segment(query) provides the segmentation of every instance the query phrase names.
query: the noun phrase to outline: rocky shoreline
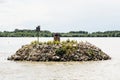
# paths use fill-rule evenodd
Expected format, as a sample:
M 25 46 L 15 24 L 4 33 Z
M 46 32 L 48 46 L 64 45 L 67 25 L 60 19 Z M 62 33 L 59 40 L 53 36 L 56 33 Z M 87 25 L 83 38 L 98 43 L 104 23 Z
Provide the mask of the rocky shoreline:
M 14 54 L 9 57 L 8 56 L 8 60 L 21 61 L 65 61 L 63 62 L 68 61 L 94 61 L 107 60 L 111 59 L 110 57 L 99 48 L 87 42 L 81 42 L 66 40 L 68 41 L 61 41 L 63 42 L 56 41 L 40 42 L 35 41 L 30 44 L 22 46 L 19 50 L 17 50 L 15 54 Z

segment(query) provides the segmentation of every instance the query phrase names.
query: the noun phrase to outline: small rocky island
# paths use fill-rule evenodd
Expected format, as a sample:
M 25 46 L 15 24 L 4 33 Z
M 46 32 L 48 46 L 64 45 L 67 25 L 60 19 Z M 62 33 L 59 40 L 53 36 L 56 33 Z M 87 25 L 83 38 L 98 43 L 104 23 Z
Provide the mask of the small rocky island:
M 100 49 L 94 45 L 90 44 L 92 43 L 86 42 L 79 42 L 72 40 L 67 40 L 65 41 L 52 41 L 42 42 L 34 41 L 27 45 L 22 46 L 15 54 L 9 57 L 8 56 L 8 60 L 21 61 L 92 61 L 107 60 L 112 59 Z

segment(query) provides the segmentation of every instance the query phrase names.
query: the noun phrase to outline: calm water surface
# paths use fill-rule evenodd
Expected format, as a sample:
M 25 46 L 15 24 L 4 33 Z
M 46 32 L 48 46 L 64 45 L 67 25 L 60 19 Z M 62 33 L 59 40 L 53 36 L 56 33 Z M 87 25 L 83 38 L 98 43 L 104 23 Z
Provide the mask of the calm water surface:
M 102 61 L 97 61 L 79 62 L 20 62 L 8 61 L 7 58 L 9 56 L 12 54 L 14 54 L 21 46 L 25 44 L 29 44 L 32 41 L 37 39 L 35 38 L 0 38 L 0 80 L 120 80 L 120 38 L 69 38 L 69 39 L 73 40 L 82 41 L 87 41 L 95 45 L 100 48 L 106 53 L 112 57 L 112 60 Z M 42 41 L 54 40 L 52 38 L 40 38 L 41 42 Z M 63 38 L 60 40 L 64 40 L 68 39 L 68 38 Z

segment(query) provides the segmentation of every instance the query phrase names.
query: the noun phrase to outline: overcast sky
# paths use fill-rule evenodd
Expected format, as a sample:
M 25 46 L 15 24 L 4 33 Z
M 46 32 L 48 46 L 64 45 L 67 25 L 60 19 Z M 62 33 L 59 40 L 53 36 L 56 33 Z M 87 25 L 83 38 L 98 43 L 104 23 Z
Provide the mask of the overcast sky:
M 36 29 L 34 28 L 38 25 L 41 25 L 41 29 L 44 30 L 48 30 L 54 32 L 66 32 L 74 30 L 75 31 L 83 30 L 91 32 L 97 31 L 114 30 L 120 30 L 120 0 L 0 0 L 0 31 L 8 30 L 10 31 L 16 29 L 16 28 L 21 29 Z

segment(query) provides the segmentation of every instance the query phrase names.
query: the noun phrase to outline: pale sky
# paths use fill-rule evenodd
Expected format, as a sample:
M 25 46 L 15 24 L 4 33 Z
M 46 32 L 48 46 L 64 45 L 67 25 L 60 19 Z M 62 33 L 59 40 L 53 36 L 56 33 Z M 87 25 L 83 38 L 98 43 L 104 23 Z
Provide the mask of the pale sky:
M 36 29 L 34 28 L 38 25 L 41 25 L 41 29 L 44 30 L 48 30 L 54 32 L 60 32 L 77 31 L 82 30 L 92 32 L 97 31 L 116 30 L 120 30 L 120 0 L 0 0 L 0 31 L 4 31 L 5 30 L 9 31 L 13 30 L 12 31 L 17 28 L 20 29 Z

